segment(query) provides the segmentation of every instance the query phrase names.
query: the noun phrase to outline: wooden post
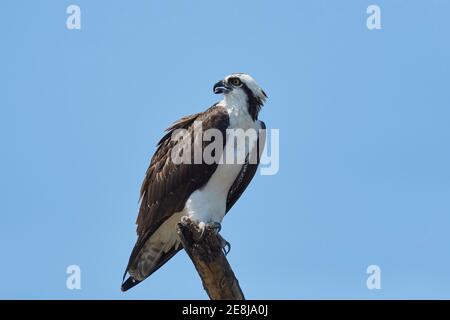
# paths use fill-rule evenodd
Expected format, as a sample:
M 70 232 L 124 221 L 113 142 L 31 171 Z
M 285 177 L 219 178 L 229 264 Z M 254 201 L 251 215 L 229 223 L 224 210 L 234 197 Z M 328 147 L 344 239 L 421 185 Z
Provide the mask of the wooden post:
M 222 250 L 223 246 L 223 238 L 218 234 L 216 230 L 207 227 L 202 236 L 196 224 L 189 220 L 178 223 L 177 231 L 180 238 L 181 242 L 193 263 L 202 280 L 203 286 L 211 300 L 244 300 L 245 298 L 237 280 Z

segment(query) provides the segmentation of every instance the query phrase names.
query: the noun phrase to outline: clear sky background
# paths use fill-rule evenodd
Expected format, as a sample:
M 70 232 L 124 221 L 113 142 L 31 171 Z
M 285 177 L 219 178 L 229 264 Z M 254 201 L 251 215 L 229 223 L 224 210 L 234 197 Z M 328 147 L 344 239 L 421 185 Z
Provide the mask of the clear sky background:
M 248 299 L 270 299 L 351 298 L 364 299 L 450 298 L 450 41 L 450 2 L 445 0 L 399 1 L 207 1 L 60 1 L 0 1 L 0 200 L 0 252 L 0 298 L 121 299 L 207 299 L 194 266 L 183 251 L 143 283 L 126 293 L 120 293 L 121 278 L 134 242 L 139 186 L 164 128 L 182 116 L 203 110 L 220 98 L 211 93 L 214 82 L 233 72 L 245 72 L 253 75 L 270 97 L 260 116 L 270 128 L 280 129 L 280 172 L 273 176 L 258 175 L 239 202 L 224 220 L 222 235 L 233 244 L 228 258 Z M 369 31 L 366 26 L 366 8 L 373 3 L 381 6 L 382 30 Z M 66 29 L 66 7 L 72 3 L 81 6 L 81 30 Z M 366 289 L 366 268 L 373 263 L 381 267 L 381 290 Z M 66 267 L 75 264 L 81 266 L 81 290 L 66 289 Z

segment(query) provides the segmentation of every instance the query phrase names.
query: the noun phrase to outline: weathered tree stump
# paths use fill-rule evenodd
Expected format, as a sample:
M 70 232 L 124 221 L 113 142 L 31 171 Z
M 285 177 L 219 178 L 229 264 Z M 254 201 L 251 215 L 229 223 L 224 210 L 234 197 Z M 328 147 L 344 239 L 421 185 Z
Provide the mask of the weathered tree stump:
M 211 300 L 245 300 L 244 295 L 222 249 L 224 241 L 215 229 L 207 227 L 202 235 L 197 225 L 189 219 L 179 223 L 177 230 L 181 242 L 193 263 L 202 280 L 203 286 L 208 295 Z

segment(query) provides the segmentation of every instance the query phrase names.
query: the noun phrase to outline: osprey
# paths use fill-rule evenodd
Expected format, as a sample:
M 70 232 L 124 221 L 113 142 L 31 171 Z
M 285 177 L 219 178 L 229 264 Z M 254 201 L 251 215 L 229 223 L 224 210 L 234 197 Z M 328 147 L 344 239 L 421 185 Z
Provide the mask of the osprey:
M 202 230 L 208 225 L 220 229 L 223 218 L 243 193 L 256 173 L 265 139 L 265 124 L 257 118 L 267 96 L 251 76 L 241 73 L 235 73 L 216 83 L 213 88 L 214 94 L 223 94 L 223 99 L 205 111 L 181 118 L 166 130 L 166 134 L 160 141 L 145 176 L 140 193 L 140 207 L 136 223 L 138 239 L 132 251 L 124 276 L 129 274 L 129 278 L 122 283 L 122 291 L 128 290 L 148 277 L 182 249 L 177 233 L 177 223 L 186 218 L 196 222 Z M 180 142 L 173 138 L 179 130 L 191 137 L 196 136 L 196 127 L 200 122 L 203 133 L 212 130 L 220 133 L 223 138 L 218 152 L 212 152 L 215 159 L 221 161 L 190 161 L 179 163 L 173 161 L 174 150 Z M 243 146 L 236 145 L 233 131 L 244 131 L 253 130 L 259 134 L 246 140 Z M 193 148 L 200 146 L 201 150 L 205 150 L 214 142 L 207 139 L 200 141 L 189 138 L 181 141 Z M 244 161 L 224 161 L 225 155 L 231 151 L 236 153 L 233 158 L 243 156 Z M 186 154 L 189 160 L 195 160 L 192 154 Z M 256 153 L 256 160 L 250 161 L 253 153 Z

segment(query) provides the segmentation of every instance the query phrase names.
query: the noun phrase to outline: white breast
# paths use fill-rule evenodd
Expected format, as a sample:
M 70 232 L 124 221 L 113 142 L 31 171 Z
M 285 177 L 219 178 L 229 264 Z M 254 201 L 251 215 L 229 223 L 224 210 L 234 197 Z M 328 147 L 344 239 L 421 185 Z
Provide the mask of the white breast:
M 212 176 L 206 185 L 201 189 L 194 192 L 187 201 L 185 206 L 184 213 L 192 219 L 197 221 L 206 223 L 217 222 L 221 223 L 225 214 L 227 197 L 230 189 L 241 170 L 243 164 L 238 164 L 220 163 Z M 246 110 L 235 106 L 227 107 L 230 119 L 229 129 L 240 129 L 247 130 L 250 128 L 259 128 L 259 122 L 254 122 Z M 241 152 L 248 153 L 248 145 L 245 149 L 235 150 L 236 153 Z M 233 143 L 227 139 L 227 144 Z

